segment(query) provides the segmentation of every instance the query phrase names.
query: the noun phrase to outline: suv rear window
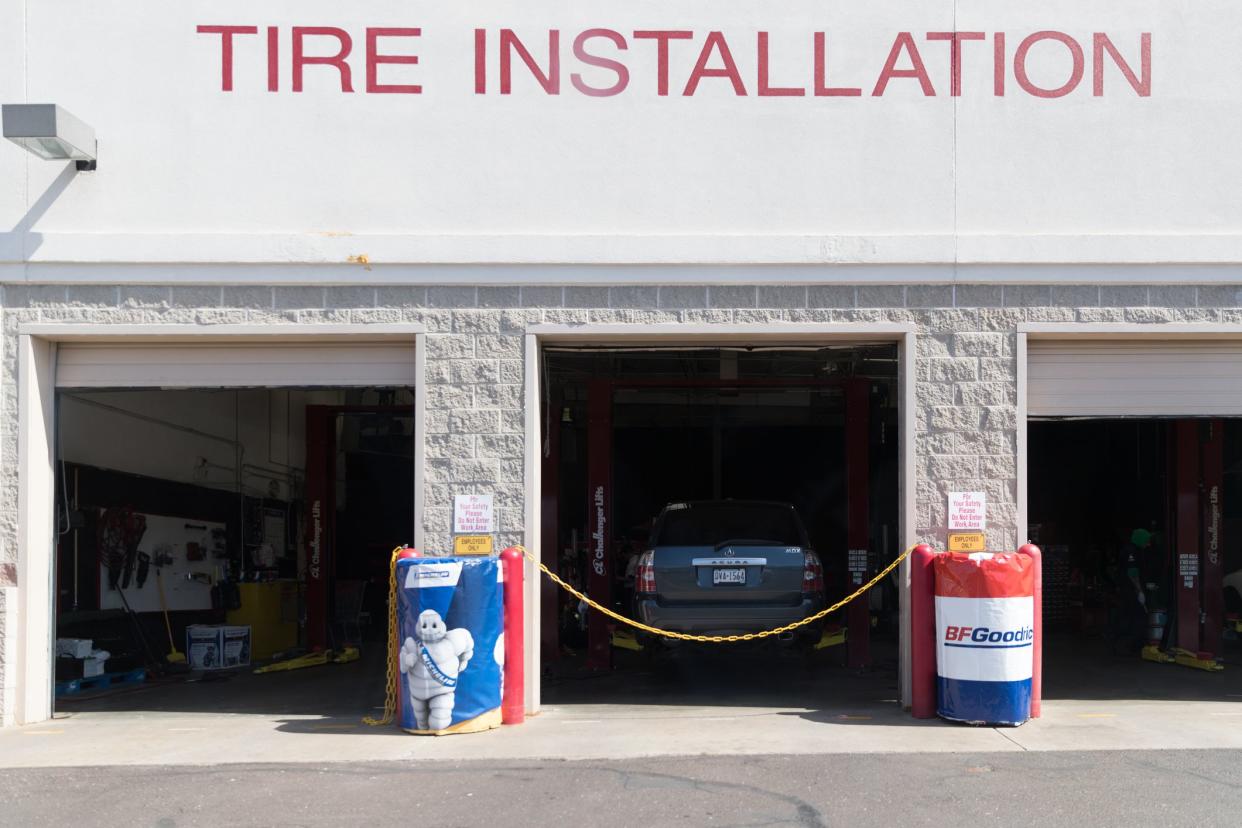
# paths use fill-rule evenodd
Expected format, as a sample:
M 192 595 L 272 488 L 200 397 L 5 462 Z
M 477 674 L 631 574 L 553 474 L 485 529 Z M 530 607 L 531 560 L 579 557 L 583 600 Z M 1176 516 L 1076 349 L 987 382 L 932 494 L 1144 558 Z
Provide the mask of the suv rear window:
M 770 545 L 787 546 L 805 546 L 803 529 L 795 511 L 791 507 L 779 504 L 727 503 L 690 504 L 684 507 L 665 510 L 652 541 L 652 546 L 716 546 L 726 541 L 757 543 L 763 541 Z

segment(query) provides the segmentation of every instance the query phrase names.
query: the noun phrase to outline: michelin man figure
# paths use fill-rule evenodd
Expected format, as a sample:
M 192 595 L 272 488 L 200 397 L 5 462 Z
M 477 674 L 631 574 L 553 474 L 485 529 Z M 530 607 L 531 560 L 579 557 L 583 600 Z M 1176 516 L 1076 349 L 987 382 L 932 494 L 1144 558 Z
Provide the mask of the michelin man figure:
M 407 678 L 409 697 L 418 730 L 441 730 L 450 726 L 458 679 L 473 655 L 473 638 L 466 628 L 447 630 L 445 622 L 438 612 L 429 609 L 423 611 L 418 617 L 415 637 L 406 637 L 400 655 L 400 670 Z

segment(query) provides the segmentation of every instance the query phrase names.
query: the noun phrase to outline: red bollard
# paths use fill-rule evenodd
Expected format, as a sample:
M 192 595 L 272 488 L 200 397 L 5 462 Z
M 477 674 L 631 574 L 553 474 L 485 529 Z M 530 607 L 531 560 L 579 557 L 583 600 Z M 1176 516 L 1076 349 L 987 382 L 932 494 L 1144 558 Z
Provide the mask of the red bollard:
M 504 640 L 503 690 L 501 707 L 502 724 L 523 724 L 525 715 L 524 678 L 524 603 L 523 598 L 524 576 L 524 556 L 518 548 L 510 547 L 501 552 L 500 559 L 503 570 L 504 586 L 503 590 Z
M 911 623 L 911 711 L 914 718 L 929 719 L 937 716 L 937 699 L 935 594 L 933 562 L 937 553 L 929 544 L 919 544 L 910 555 L 911 574 L 910 611 Z
M 1034 562 L 1033 629 L 1034 634 L 1033 647 L 1033 661 L 1030 714 L 1032 718 L 1039 718 L 1041 713 L 1042 689 L 1042 553 L 1038 546 L 1030 542 L 1019 547 L 1018 553 L 1030 556 Z

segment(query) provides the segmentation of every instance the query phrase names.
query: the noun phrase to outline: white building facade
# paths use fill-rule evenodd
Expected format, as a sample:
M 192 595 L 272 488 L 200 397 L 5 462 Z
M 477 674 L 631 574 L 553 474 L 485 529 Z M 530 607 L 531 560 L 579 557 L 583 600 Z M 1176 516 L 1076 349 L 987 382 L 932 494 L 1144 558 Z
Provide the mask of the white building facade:
M 1232 42 L 1242 9 L 1226 1 L 996 4 L 987 2 L 787 3 L 769 10 L 721 3 L 479 3 L 445 9 L 400 3 L 130 3 L 123 9 L 82 2 L 49 5 L 0 0 L 0 103 L 57 103 L 96 128 L 99 168 L 91 173 L 0 145 L 0 272 L 4 346 L 0 420 L 0 722 L 33 722 L 48 716 L 54 404 L 58 355 L 86 343 L 102 349 L 170 344 L 410 342 L 418 364 L 421 431 L 416 512 L 425 548 L 448 546 L 454 493 L 495 492 L 498 544 L 539 545 L 539 347 L 545 342 L 893 341 L 902 344 L 902 541 L 944 540 L 950 491 L 987 492 L 989 540 L 1000 547 L 1023 540 L 1029 352 L 1045 340 L 1242 343 L 1242 157 L 1233 146 L 1242 126 L 1242 59 Z

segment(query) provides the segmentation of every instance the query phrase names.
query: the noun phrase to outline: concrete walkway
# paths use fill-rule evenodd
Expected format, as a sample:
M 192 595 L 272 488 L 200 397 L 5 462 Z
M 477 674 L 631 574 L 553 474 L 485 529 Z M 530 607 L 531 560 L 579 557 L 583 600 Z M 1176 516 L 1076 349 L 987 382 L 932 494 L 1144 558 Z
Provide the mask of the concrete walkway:
M 1043 718 L 1015 729 L 973 728 L 932 721 L 918 723 L 889 703 L 826 709 L 601 705 L 553 706 L 524 725 L 485 733 L 436 738 L 407 735 L 394 727 L 368 728 L 355 717 L 281 716 L 254 713 L 82 712 L 39 725 L 0 731 L 0 768 L 105 765 L 182 765 L 268 762 L 307 763 L 428 758 L 454 761 L 524 759 L 594 760 L 687 755 L 805 755 L 850 753 L 1209 749 L 1242 749 L 1242 704 L 1236 702 L 1046 701 Z
M 383 677 L 382 650 L 354 663 L 288 673 L 207 677 L 200 681 L 155 680 L 133 691 L 62 700 L 56 720 L 35 726 L 0 730 L 0 767 L 123 765 L 183 765 L 403 760 L 424 757 L 451 761 L 560 759 L 604 760 L 693 755 L 733 756 L 919 752 L 1096 751 L 1242 748 L 1242 667 L 1234 650 L 1226 672 L 1212 674 L 1127 659 L 1108 658 L 1087 647 L 1060 646 L 1046 663 L 1043 717 L 1018 728 L 977 728 L 913 719 L 897 706 L 895 659 L 880 649 L 876 669 L 854 672 L 828 662 L 811 671 L 785 658 L 737 653 L 675 659 L 654 669 L 623 662 L 616 672 L 602 674 L 564 669 L 544 681 L 545 711 L 523 724 L 486 733 L 435 738 L 409 735 L 394 727 L 369 728 L 359 722 L 380 700 Z

